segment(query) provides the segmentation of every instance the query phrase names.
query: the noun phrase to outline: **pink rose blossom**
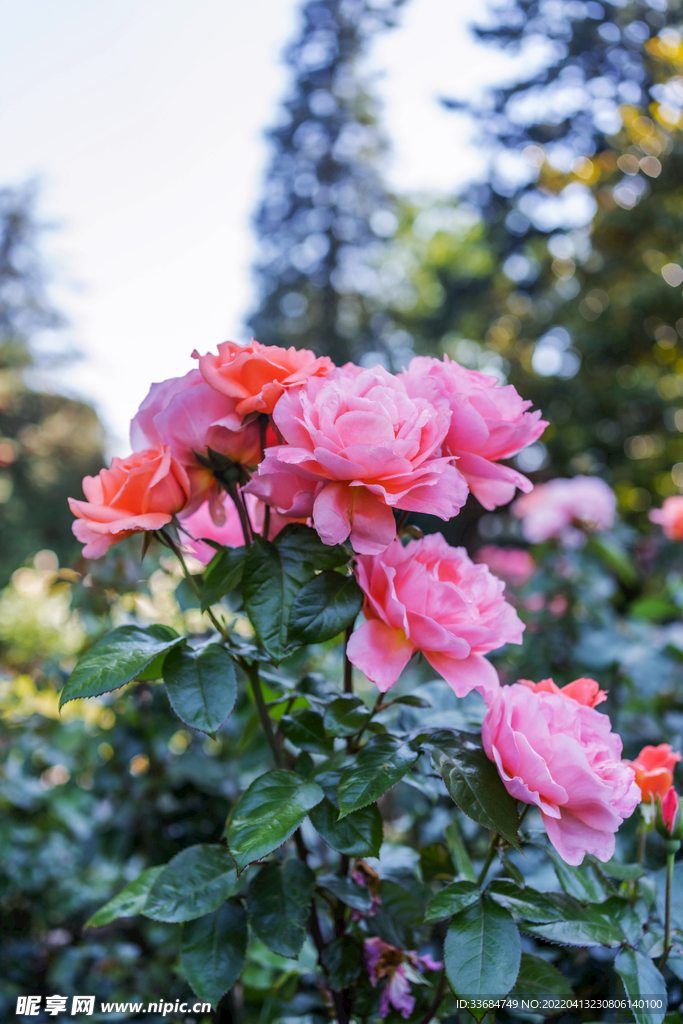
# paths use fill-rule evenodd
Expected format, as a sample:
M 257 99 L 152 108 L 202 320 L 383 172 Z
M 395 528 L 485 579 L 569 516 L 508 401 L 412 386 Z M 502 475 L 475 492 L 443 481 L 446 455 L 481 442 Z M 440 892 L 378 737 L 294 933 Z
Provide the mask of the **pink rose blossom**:
M 665 498 L 661 509 L 653 509 L 649 514 L 650 521 L 661 525 L 664 533 L 668 539 L 676 541 L 683 541 L 683 495 L 676 495 Z
M 475 563 L 486 564 L 493 574 L 514 587 L 524 586 L 532 577 L 536 569 L 536 563 L 529 552 L 520 548 L 504 548 L 493 545 L 485 545 L 478 550 L 473 557 Z
M 287 444 L 267 450 L 266 457 L 249 486 L 249 491 L 285 510 L 279 491 L 298 496 L 297 512 L 312 515 L 315 528 L 326 545 L 341 543 L 350 536 L 353 549 L 363 554 L 380 553 L 397 534 L 392 508 L 429 513 L 446 520 L 457 514 L 467 498 L 467 485 L 450 457 L 441 455 L 441 446 L 450 422 L 450 410 L 428 382 L 395 377 L 379 366 L 369 370 L 336 369 L 324 379 L 311 377 L 303 388 L 284 392 L 273 412 L 273 420 Z M 278 474 L 288 474 L 281 484 L 268 478 Z
M 381 995 L 379 1014 L 380 1018 L 385 1018 L 392 1006 L 406 1019 L 410 1017 L 415 1005 L 415 999 L 411 994 L 410 982 L 406 974 L 406 965 L 414 970 L 419 969 L 434 971 L 441 970 L 443 963 L 435 961 L 430 955 L 419 956 L 413 951 L 403 951 L 376 937 L 364 940 L 364 958 L 371 984 L 375 988 L 382 979 L 387 979 Z
M 504 600 L 504 584 L 489 572 L 485 565 L 474 565 L 464 549 L 450 547 L 441 534 L 432 534 L 404 546 L 398 538 L 380 555 L 357 557 L 355 575 L 365 595 L 364 612 L 366 620 L 350 637 L 346 650 L 350 661 L 385 693 L 395 682 L 415 651 L 421 651 L 431 666 L 442 675 L 460 698 L 475 688 L 489 703 L 500 687 L 496 670 L 483 655 L 508 643 L 521 643 L 524 627 L 513 607 Z
M 588 692 L 592 687 L 579 686 L 571 697 L 545 687 L 551 680 L 535 685 L 527 681 L 503 687 L 487 712 L 482 729 L 482 739 L 487 756 L 495 762 L 505 787 L 512 797 L 539 807 L 549 840 L 565 861 L 573 866 L 582 863 L 585 853 L 593 854 L 604 863 L 614 854 L 616 832 L 624 819 L 630 816 L 642 798 L 633 768 L 621 761 L 622 743 L 620 737 L 612 732 L 609 718 L 577 698 L 577 694 L 593 699 Z M 577 680 L 571 687 L 595 681 Z
M 485 509 L 491 510 L 510 501 L 517 489 L 531 491 L 532 483 L 516 470 L 499 464 L 500 460 L 510 458 L 539 438 L 548 424 L 542 420 L 540 411 L 528 412 L 531 401 L 524 401 L 512 385 L 500 386 L 497 378 L 464 368 L 446 355 L 442 361 L 429 357 L 415 357 L 403 376 L 432 379 L 449 402 L 452 414 L 450 426 L 445 440 L 444 451 L 458 457 L 457 467 L 466 479 L 471 490 Z
M 577 476 L 570 479 L 555 479 L 535 487 L 532 492 L 519 498 L 512 507 L 513 514 L 523 520 L 523 531 L 526 539 L 534 543 L 544 541 L 550 538 L 558 538 L 568 547 L 578 547 L 584 540 L 583 534 L 575 528 L 575 524 L 585 529 L 600 531 L 610 528 L 613 524 L 616 511 L 616 498 L 610 487 L 598 477 Z
M 233 501 L 227 494 L 221 493 L 221 502 L 224 512 L 224 518 L 211 510 L 209 502 L 205 502 L 197 509 L 189 515 L 181 515 L 184 545 L 197 559 L 207 565 L 217 552 L 211 545 L 204 543 L 203 539 L 213 540 L 226 547 L 238 547 L 244 545 L 245 541 L 239 516 Z M 245 495 L 247 511 L 255 531 L 260 535 L 263 527 L 265 506 L 252 495 Z M 271 511 L 269 523 L 269 539 L 272 540 L 292 520 L 280 515 L 275 511 Z M 219 526 L 216 522 L 216 518 L 223 519 Z

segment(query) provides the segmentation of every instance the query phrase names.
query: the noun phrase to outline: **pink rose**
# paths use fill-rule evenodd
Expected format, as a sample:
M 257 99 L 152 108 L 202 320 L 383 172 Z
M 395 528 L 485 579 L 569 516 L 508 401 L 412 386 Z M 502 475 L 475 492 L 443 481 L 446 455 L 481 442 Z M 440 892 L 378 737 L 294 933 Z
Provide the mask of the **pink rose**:
M 630 816 L 642 798 L 633 768 L 621 761 L 622 743 L 619 736 L 612 733 L 610 720 L 587 703 L 542 688 L 520 683 L 502 687 L 487 713 L 481 730 L 486 755 L 495 762 L 504 785 L 512 797 L 539 807 L 550 842 L 567 863 L 578 866 L 588 852 L 607 862 L 614 853 L 616 832 L 624 819 Z
M 476 552 L 473 559 L 476 563 L 482 563 L 487 565 L 493 574 L 514 587 L 524 586 L 532 577 L 536 569 L 536 563 L 529 552 L 520 548 L 504 548 L 493 545 L 485 545 Z
M 212 388 L 234 400 L 238 416 L 242 418 L 252 413 L 271 413 L 280 396 L 288 389 L 298 387 L 311 377 L 324 377 L 335 365 L 328 357 L 316 357 L 310 350 L 263 345 L 253 339 L 250 345 L 241 345 L 229 341 L 218 345 L 218 355 L 208 354 L 201 356 L 195 350 L 193 357 L 199 359 L 199 369 L 204 378 Z
M 311 377 L 303 388 L 286 391 L 276 405 L 272 418 L 287 444 L 267 450 L 266 457 L 248 489 L 268 502 L 279 489 L 275 481 L 260 478 L 288 473 L 290 480 L 282 482 L 281 490 L 304 497 L 315 527 L 325 544 L 343 543 L 349 535 L 355 551 L 368 555 L 383 551 L 397 534 L 392 508 L 435 514 L 446 521 L 457 513 L 467 498 L 467 485 L 453 464 L 452 456 L 441 456 L 441 446 L 450 422 L 450 410 L 428 382 L 397 378 L 379 366 L 369 370 L 337 369 L 325 379 Z
M 475 688 L 489 703 L 499 689 L 497 672 L 484 655 L 508 643 L 521 643 L 524 627 L 513 607 L 503 599 L 504 584 L 490 573 L 485 565 L 474 565 L 464 549 L 450 547 L 441 534 L 432 534 L 403 546 L 398 538 L 380 555 L 359 557 L 356 561 L 355 575 L 365 595 L 364 612 L 366 620 L 350 637 L 347 647 L 348 657 L 383 693 L 394 684 L 414 652 L 421 651 L 431 666 L 442 675 L 460 698 Z
M 661 509 L 653 509 L 649 514 L 650 521 L 661 525 L 664 533 L 668 539 L 675 541 L 683 541 L 683 495 L 675 495 L 665 499 Z
M 244 545 L 245 541 L 239 516 L 233 501 L 227 494 L 222 493 L 220 499 L 224 512 L 223 517 L 211 509 L 208 501 L 203 503 L 195 512 L 180 517 L 182 528 L 181 534 L 184 538 L 184 546 L 200 561 L 207 565 L 216 554 L 216 550 L 210 545 L 203 542 L 204 539 L 213 540 L 226 547 L 238 547 Z M 260 535 L 263 530 L 265 506 L 252 495 L 246 494 L 245 501 L 248 515 L 256 533 Z M 279 514 L 273 510 L 270 515 L 268 536 L 271 541 L 289 522 L 296 521 Z M 216 524 L 216 519 L 221 520 L 220 524 Z
M 443 451 L 458 457 L 457 467 L 465 477 L 471 490 L 485 509 L 491 510 L 510 501 L 517 487 L 526 492 L 532 489 L 531 481 L 515 470 L 498 464 L 500 459 L 508 459 L 539 438 L 548 424 L 542 420 L 540 411 L 528 412 L 531 402 L 523 400 L 512 385 L 500 386 L 497 379 L 463 367 L 446 355 L 442 361 L 429 357 L 415 357 L 403 376 L 431 379 L 448 401 L 452 416 Z
M 87 558 L 98 558 L 105 554 L 110 546 L 139 531 L 158 530 L 170 522 L 173 516 L 187 506 L 190 496 L 190 483 L 185 469 L 172 455 L 168 446 L 161 444 L 123 459 L 113 458 L 110 469 L 102 469 L 97 477 L 86 476 L 83 480 L 83 490 L 87 501 L 68 498 L 72 513 L 77 517 L 72 528 L 77 539 L 85 544 L 83 555 Z
M 616 498 L 610 487 L 599 477 L 576 476 L 570 479 L 555 479 L 535 487 L 531 493 L 518 498 L 512 507 L 513 514 L 523 520 L 523 531 L 526 539 L 532 542 L 539 542 L 558 537 L 567 547 L 578 547 L 584 540 L 584 535 L 576 528 L 576 524 L 584 529 L 600 531 L 610 528 L 613 524 L 616 511 Z

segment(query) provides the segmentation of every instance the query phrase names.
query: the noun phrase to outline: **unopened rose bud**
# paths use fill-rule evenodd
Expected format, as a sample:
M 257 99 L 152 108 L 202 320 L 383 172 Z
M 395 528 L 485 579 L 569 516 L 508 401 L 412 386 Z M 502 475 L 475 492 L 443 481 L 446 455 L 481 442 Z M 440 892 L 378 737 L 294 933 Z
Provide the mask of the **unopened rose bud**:
M 667 843 L 677 843 L 680 848 L 680 841 L 683 837 L 683 816 L 681 812 L 679 796 L 672 785 L 667 791 L 663 798 L 656 798 L 656 827 L 658 832 Z

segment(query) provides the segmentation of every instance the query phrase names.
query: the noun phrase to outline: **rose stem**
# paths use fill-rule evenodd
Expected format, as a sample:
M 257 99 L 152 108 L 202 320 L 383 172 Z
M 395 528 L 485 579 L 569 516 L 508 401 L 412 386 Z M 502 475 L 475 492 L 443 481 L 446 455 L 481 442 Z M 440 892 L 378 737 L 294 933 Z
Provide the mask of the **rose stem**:
M 259 676 L 258 664 L 254 663 L 253 665 L 245 666 L 252 686 L 252 690 L 260 719 L 267 741 L 271 749 L 276 768 L 282 768 L 282 758 L 280 749 L 273 731 L 272 724 L 268 710 L 266 706 Z

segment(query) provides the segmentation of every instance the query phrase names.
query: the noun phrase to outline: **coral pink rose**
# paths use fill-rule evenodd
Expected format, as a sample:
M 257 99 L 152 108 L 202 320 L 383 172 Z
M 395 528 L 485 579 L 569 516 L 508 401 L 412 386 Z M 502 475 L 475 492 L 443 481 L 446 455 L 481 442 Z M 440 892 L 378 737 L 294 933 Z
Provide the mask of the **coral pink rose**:
M 653 800 L 658 796 L 662 799 L 673 782 L 673 775 L 675 764 L 681 760 L 681 753 L 673 751 L 669 744 L 664 743 L 657 746 L 646 745 L 640 752 L 634 761 L 626 761 L 635 771 L 636 781 L 641 791 L 643 800 Z
M 598 683 L 594 680 L 582 677 L 561 688 L 550 678 L 542 680 L 537 683 L 524 679 L 517 679 L 518 684 L 526 687 L 537 693 L 544 692 L 558 694 L 565 698 L 574 700 L 581 704 L 592 708 L 607 699 L 607 692 L 600 689 Z
M 550 842 L 568 864 L 579 865 L 587 852 L 604 862 L 613 856 L 615 845 L 615 834 L 624 819 L 630 816 L 640 801 L 640 793 L 633 768 L 621 761 L 622 743 L 620 737 L 612 732 L 609 718 L 592 707 L 558 693 L 521 684 L 502 687 L 487 713 L 482 728 L 482 739 L 487 756 L 495 762 L 504 785 L 512 797 L 539 807 Z
M 542 420 L 540 411 L 528 412 L 531 401 L 524 401 L 512 385 L 500 386 L 497 378 L 464 368 L 446 355 L 442 361 L 429 357 L 415 357 L 403 375 L 426 378 L 435 382 L 440 392 L 448 399 L 452 416 L 443 451 L 458 457 L 458 468 L 465 477 L 471 490 L 484 508 L 491 510 L 510 501 L 518 488 L 525 492 L 531 490 L 532 484 L 526 477 L 509 467 L 499 465 L 499 460 L 508 459 L 539 438 L 548 424 Z
M 224 514 L 216 516 L 216 512 L 210 508 L 209 502 L 205 502 L 195 511 L 190 514 L 181 516 L 182 534 L 184 538 L 184 546 L 201 562 L 208 565 L 217 551 L 203 540 L 212 540 L 226 547 L 238 547 L 246 544 L 237 510 L 231 497 L 223 493 L 221 497 Z M 261 534 L 264 522 L 265 505 L 252 495 L 244 495 L 248 515 L 256 533 Z M 280 515 L 274 510 L 270 513 L 268 539 L 272 540 L 292 519 Z M 221 520 L 220 524 L 215 523 L 217 518 Z
M 570 479 L 555 479 L 535 487 L 531 493 L 518 498 L 512 507 L 513 514 L 523 520 L 523 531 L 526 539 L 532 542 L 539 542 L 558 537 L 566 547 L 577 547 L 585 540 L 584 536 L 576 527 L 599 531 L 610 528 L 613 524 L 616 511 L 616 498 L 610 487 L 598 477 L 577 476 Z
M 310 378 L 305 387 L 282 394 L 272 418 L 287 444 L 267 450 L 266 457 L 248 490 L 284 511 L 282 501 L 272 498 L 279 490 L 299 496 L 299 512 L 305 507 L 325 544 L 343 543 L 349 535 L 355 551 L 368 555 L 382 551 L 397 534 L 392 508 L 435 514 L 446 521 L 457 513 L 467 498 L 467 485 L 450 456 L 442 456 L 440 448 L 450 422 L 450 410 L 429 383 L 397 378 L 379 366 L 369 370 L 337 369 L 325 379 Z M 279 485 L 269 477 L 287 473 L 291 478 Z
M 660 524 L 667 538 L 676 541 L 683 541 L 683 495 L 675 495 L 665 499 L 661 508 L 650 511 L 649 518 L 652 522 Z
M 450 547 L 441 534 L 432 534 L 403 546 L 398 538 L 380 555 L 359 557 L 356 561 L 356 577 L 365 595 L 364 612 L 366 620 L 350 637 L 347 647 L 349 660 L 384 692 L 394 684 L 414 652 L 421 651 L 431 666 L 442 675 L 460 698 L 475 688 L 489 702 L 500 688 L 496 669 L 483 655 L 508 643 L 521 643 L 524 627 L 513 607 L 503 598 L 504 584 L 490 573 L 485 565 L 474 565 L 464 549 Z
M 104 469 L 95 477 L 86 476 L 83 480 L 83 490 L 87 501 L 68 498 L 72 513 L 77 517 L 72 528 L 77 539 L 85 544 L 83 555 L 88 558 L 97 558 L 105 554 L 110 546 L 139 531 L 157 530 L 169 523 L 174 515 L 186 507 L 190 498 L 190 483 L 185 469 L 172 455 L 169 447 L 161 444 L 123 459 L 113 458 L 110 469 Z
M 288 349 L 263 345 L 253 339 L 250 345 L 241 345 L 229 341 L 218 345 L 218 355 L 208 354 L 201 356 L 195 350 L 193 357 L 199 359 L 199 369 L 204 378 L 212 388 L 235 401 L 237 413 L 242 418 L 252 413 L 272 413 L 276 403 L 285 390 L 299 386 L 311 377 L 324 377 L 335 365 L 328 357 L 316 357 L 312 351 L 292 347 Z
M 492 573 L 510 585 L 520 587 L 526 584 L 532 577 L 536 569 L 536 563 L 529 552 L 520 548 L 504 548 L 493 545 L 485 545 L 476 552 L 473 559 L 476 563 L 482 563 L 487 565 Z

